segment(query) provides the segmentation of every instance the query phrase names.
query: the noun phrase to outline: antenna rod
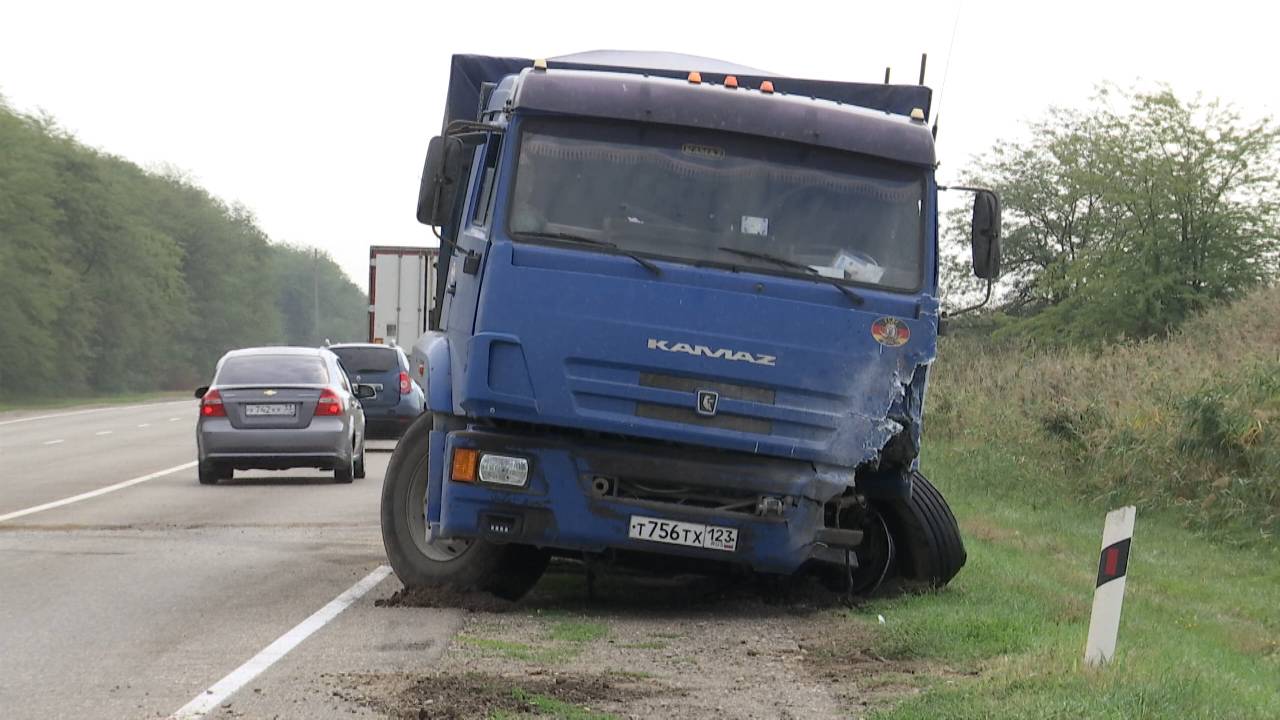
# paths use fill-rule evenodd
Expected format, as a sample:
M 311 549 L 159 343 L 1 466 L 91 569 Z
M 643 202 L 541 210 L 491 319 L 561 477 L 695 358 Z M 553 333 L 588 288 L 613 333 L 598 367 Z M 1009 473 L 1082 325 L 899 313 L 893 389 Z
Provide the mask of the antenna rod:
M 921 58 L 920 65 L 919 78 L 918 85 L 924 85 L 927 60 L 927 53 L 922 53 Z
M 884 84 L 890 84 L 890 67 L 886 67 L 885 70 L 884 80 Z

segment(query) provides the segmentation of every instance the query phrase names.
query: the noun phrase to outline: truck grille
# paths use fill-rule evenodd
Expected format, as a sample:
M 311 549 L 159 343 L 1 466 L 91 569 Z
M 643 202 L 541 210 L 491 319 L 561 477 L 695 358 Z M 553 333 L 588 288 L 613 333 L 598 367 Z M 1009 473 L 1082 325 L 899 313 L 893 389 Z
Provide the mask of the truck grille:
M 638 417 L 703 426 L 713 428 L 767 435 L 772 433 L 772 424 L 769 420 L 724 414 L 709 417 L 701 415 L 691 409 L 645 402 L 637 402 L 635 413 Z
M 674 406 L 640 401 L 636 403 L 635 414 L 639 417 L 735 431 L 767 435 L 772 433 L 772 423 L 766 419 L 727 414 L 712 416 L 701 415 L 691 408 Z M 775 403 L 775 391 L 771 389 L 728 383 L 720 381 L 705 381 L 687 377 L 645 372 L 640 374 L 638 383 L 642 386 L 693 393 L 702 390 L 714 391 L 723 399 L 734 399 L 770 405 Z
M 772 389 L 715 381 L 701 380 L 687 377 L 647 372 L 641 372 L 638 380 L 641 386 L 688 392 L 695 392 L 699 390 L 709 390 L 717 392 L 721 397 L 771 405 L 775 403 L 776 392 Z
M 775 387 L 742 383 L 715 377 L 690 376 L 583 359 L 566 361 L 566 375 L 577 409 L 596 418 L 610 417 L 622 422 L 627 430 L 639 424 L 673 424 L 715 432 L 729 431 L 747 436 L 819 443 L 827 442 L 848 405 L 848 400 L 836 394 L 793 387 Z M 704 416 L 696 412 L 696 395 L 699 390 L 717 392 L 721 401 L 715 416 Z
M 648 478 L 618 478 L 609 480 L 609 489 L 604 496 L 620 500 L 664 504 L 685 508 L 707 509 L 748 514 L 754 514 L 760 494 L 756 491 L 733 488 L 693 486 Z

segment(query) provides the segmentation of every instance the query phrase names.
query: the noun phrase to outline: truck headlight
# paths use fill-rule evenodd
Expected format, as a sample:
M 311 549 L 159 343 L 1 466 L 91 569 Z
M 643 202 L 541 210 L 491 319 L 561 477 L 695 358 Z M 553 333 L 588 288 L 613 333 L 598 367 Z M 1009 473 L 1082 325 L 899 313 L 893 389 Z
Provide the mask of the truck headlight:
M 528 480 L 529 461 L 525 458 L 491 454 L 482 454 L 479 464 L 479 478 L 482 482 L 520 487 L 524 487 Z

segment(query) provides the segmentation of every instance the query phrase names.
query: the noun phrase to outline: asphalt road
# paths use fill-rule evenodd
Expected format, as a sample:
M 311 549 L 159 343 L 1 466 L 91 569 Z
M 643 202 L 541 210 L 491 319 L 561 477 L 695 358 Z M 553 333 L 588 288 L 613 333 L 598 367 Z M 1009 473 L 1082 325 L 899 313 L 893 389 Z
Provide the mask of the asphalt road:
M 334 696 L 327 678 L 334 673 L 421 668 L 432 664 L 462 621 L 457 611 L 374 608 L 374 601 L 400 588 L 393 575 L 387 578 L 378 522 L 378 499 L 391 443 L 372 443 L 367 458 L 368 477 L 348 485 L 333 484 L 331 474 L 311 471 L 237 473 L 234 480 L 211 487 L 198 485 L 193 464 L 195 400 L 120 407 L 0 414 L 0 718 L 168 718 L 200 697 L 218 699 L 206 717 L 362 717 L 371 713 Z M 259 670 L 267 647 L 289 652 L 237 689 L 252 670 L 236 670 L 251 660 Z M 362 581 L 373 588 L 344 608 L 342 597 Z M 231 674 L 218 688 L 226 697 L 205 692 Z

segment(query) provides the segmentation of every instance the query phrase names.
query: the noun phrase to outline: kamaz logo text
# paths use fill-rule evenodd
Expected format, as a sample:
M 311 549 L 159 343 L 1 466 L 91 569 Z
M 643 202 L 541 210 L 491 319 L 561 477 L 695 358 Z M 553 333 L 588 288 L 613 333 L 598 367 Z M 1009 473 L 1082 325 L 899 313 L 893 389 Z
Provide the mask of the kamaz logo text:
M 776 356 L 768 355 L 759 355 L 743 351 L 737 351 L 725 348 L 714 348 L 704 345 L 691 345 L 687 343 L 662 340 L 650 338 L 647 342 L 648 349 L 677 353 L 683 353 L 695 356 L 714 358 L 735 361 L 742 361 L 765 366 L 776 366 Z

